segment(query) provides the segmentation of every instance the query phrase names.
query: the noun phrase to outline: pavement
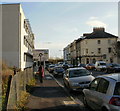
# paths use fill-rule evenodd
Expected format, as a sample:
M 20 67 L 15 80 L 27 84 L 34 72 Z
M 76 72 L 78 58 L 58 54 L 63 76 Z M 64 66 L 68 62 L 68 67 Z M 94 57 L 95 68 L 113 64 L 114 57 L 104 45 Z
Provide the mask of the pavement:
M 37 81 L 36 86 L 33 87 L 33 90 L 30 95 L 28 99 L 29 100 L 26 106 L 27 107 L 27 111 L 37 111 L 35 110 L 42 111 L 59 111 L 63 110 L 68 111 L 83 111 L 78 103 L 72 98 L 70 96 L 64 89 L 64 88 L 60 86 L 60 85 L 57 81 L 52 75 L 47 72 L 45 72 L 45 76 L 43 82 L 44 83 L 40 83 L 37 78 Z

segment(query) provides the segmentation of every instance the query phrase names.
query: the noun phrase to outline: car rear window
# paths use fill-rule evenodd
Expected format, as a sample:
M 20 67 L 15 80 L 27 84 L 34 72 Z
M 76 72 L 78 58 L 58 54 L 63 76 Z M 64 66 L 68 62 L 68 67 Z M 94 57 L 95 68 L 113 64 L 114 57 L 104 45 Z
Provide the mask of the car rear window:
M 115 87 L 114 94 L 115 95 L 120 95 L 120 82 L 117 82 Z

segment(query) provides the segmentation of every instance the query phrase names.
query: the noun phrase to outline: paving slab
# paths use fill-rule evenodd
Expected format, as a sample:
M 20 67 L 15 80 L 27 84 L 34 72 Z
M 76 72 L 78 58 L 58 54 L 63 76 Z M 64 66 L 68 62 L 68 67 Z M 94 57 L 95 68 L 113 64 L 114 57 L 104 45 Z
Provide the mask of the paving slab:
M 79 104 L 78 104 L 70 98 L 68 94 L 63 90 L 64 89 L 60 87 L 51 75 L 47 74 L 46 73 L 43 83 L 40 83 L 37 79 L 37 83 L 36 85 L 33 89 L 32 94 L 31 92 L 29 99 L 27 100 L 29 100 L 26 106 L 27 107 L 27 111 L 37 111 L 35 110 L 42 111 L 59 111 L 63 110 L 68 111 L 81 111 L 80 108 Z

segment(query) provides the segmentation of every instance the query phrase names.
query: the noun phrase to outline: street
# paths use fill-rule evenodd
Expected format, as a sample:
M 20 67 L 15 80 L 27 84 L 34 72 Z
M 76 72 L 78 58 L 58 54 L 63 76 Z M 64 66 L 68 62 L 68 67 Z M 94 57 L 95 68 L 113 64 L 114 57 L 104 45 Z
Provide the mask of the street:
M 83 100 L 83 93 L 79 91 L 69 92 L 67 88 L 63 86 L 65 85 L 64 84 L 63 81 L 62 76 L 54 76 L 56 80 L 56 82 L 57 80 L 59 84 L 63 87 L 64 87 L 67 92 L 67 94 L 68 92 L 70 96 L 81 105 L 79 106 L 83 108 L 81 109 L 84 109 L 86 111 L 94 111 L 90 108 L 88 108 L 84 105 Z M 95 77 L 99 75 L 103 75 L 106 73 L 102 72 L 99 72 L 94 70 L 90 70 L 91 73 L 92 71 L 92 75 Z M 52 73 L 51 72 L 51 74 L 52 74 Z

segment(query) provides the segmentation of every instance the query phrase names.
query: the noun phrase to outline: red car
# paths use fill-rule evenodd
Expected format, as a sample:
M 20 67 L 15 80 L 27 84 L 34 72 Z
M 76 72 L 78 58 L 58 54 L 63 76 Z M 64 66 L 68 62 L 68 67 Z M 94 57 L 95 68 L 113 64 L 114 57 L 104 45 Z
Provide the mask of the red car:
M 92 64 L 87 64 L 86 67 L 86 69 L 91 70 L 95 69 L 95 64 L 94 64 L 90 63 Z

